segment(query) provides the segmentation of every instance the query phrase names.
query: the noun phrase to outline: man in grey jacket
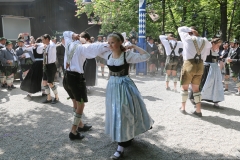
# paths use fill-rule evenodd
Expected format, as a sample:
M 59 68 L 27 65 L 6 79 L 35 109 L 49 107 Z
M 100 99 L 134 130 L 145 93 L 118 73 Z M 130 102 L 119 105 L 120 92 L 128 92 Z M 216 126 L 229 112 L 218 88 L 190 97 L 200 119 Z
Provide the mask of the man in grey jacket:
M 2 64 L 0 60 L 0 78 L 1 86 L 2 88 L 6 88 L 7 86 L 6 81 L 6 77 L 4 73 L 5 71 L 4 70 L 4 66 L 3 68 Z M 1 54 L 1 49 L 4 48 L 5 48 L 6 40 L 6 38 L 2 37 L 0 37 L 0 52 Z
M 23 79 L 24 79 L 28 72 L 31 67 L 31 66 L 35 60 L 34 55 L 33 57 L 33 52 L 32 47 L 26 48 L 28 47 L 25 47 L 24 43 L 24 39 L 19 39 L 18 38 L 17 43 L 19 47 L 16 50 L 16 55 L 17 55 L 20 62 L 21 68 L 22 73 L 23 71 Z
M 13 46 L 11 41 L 7 41 L 6 44 L 6 48 L 3 48 L 1 51 L 0 56 L 0 60 L 3 66 L 4 66 L 6 79 L 7 84 L 8 88 L 8 90 L 13 90 L 11 89 L 17 88 L 13 86 L 14 76 L 14 75 L 17 71 L 18 65 L 18 58 L 15 54 L 14 49 L 13 51 Z

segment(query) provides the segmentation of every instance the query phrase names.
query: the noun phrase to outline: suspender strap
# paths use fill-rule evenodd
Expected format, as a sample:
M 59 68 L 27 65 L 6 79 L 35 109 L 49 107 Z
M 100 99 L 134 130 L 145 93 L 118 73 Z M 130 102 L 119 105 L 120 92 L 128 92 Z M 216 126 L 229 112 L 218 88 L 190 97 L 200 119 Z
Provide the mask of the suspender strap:
M 197 42 L 195 38 L 191 39 L 193 40 L 193 43 L 195 47 L 197 53 L 196 54 L 194 58 L 196 62 L 196 63 L 200 63 L 199 62 L 201 59 L 201 53 L 205 45 L 205 40 L 203 40 L 203 42 L 200 48 L 198 46 Z
M 70 63 L 73 57 L 73 55 L 76 49 L 79 44 L 75 43 L 71 51 L 69 51 L 71 44 L 70 42 L 68 45 L 68 47 L 66 47 L 67 60 L 66 64 L 67 62 L 66 68 L 67 70 L 70 66 Z
M 175 56 L 175 50 L 177 46 L 177 41 L 174 46 L 173 48 L 172 43 L 169 42 L 170 47 L 172 51 L 171 51 L 170 55 L 173 56 Z

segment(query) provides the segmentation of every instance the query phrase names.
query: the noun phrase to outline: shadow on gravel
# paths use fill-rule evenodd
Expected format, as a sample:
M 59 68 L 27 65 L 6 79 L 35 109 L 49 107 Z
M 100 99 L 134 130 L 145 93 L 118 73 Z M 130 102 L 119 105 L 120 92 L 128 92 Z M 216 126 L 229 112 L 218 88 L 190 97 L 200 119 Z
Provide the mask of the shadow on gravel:
M 240 115 L 240 111 L 235 109 L 221 106 L 220 105 L 220 109 L 218 109 L 214 108 L 212 103 L 202 102 L 202 109 L 211 111 L 216 112 L 220 112 L 218 113 L 224 114 L 230 116 L 238 116 Z
M 90 94 L 89 92 L 88 95 L 89 97 L 93 96 L 97 96 L 104 97 L 105 99 L 106 95 L 106 89 L 104 88 L 105 89 L 97 87 L 93 87 L 91 91 L 90 90 Z
M 142 96 L 144 100 L 145 99 L 146 99 L 150 101 L 159 101 L 157 100 L 164 101 L 161 99 L 156 97 L 150 96 Z
M 9 101 L 10 99 L 9 100 L 10 94 L 9 92 L 0 90 L 0 104 L 3 104 Z
M 205 116 L 201 118 L 203 120 L 210 123 L 221 126 L 227 129 L 233 129 L 237 131 L 240 131 L 240 122 L 238 122 L 227 119 L 217 116 Z
M 89 118 L 88 115 L 83 117 L 84 122 L 88 122 L 93 126 L 92 130 L 84 133 L 85 137 L 82 141 L 70 141 L 68 136 L 72 122 L 72 109 L 61 104 L 57 107 L 45 105 L 15 116 L 11 115 L 5 110 L 0 108 L 0 159 L 28 159 L 53 160 L 57 159 L 64 160 L 73 160 L 77 159 L 90 160 L 107 160 L 115 151 L 117 146 L 117 142 L 112 142 L 108 135 L 104 133 L 105 124 L 104 119 L 105 113 L 96 113 L 93 117 Z M 207 159 L 211 158 L 216 159 L 223 159 L 234 158 L 232 157 L 225 157 L 224 155 L 218 154 L 205 153 L 203 155 L 194 150 L 188 150 L 180 147 L 173 147 L 171 148 L 165 145 L 165 139 L 161 134 L 165 129 L 165 127 L 158 125 L 153 125 L 153 129 L 148 131 L 145 133 L 135 137 L 132 146 L 126 149 L 124 159 L 127 160 L 162 160 L 175 159 Z M 229 121 L 229 127 L 233 122 Z M 104 109 L 103 107 L 99 109 Z
M 8 91 L 8 90 L 4 88 L 0 88 L 0 104 L 2 104 L 7 102 L 11 99 L 8 98 L 14 95 L 18 95 L 23 93 L 22 92 L 18 87 L 10 91 Z

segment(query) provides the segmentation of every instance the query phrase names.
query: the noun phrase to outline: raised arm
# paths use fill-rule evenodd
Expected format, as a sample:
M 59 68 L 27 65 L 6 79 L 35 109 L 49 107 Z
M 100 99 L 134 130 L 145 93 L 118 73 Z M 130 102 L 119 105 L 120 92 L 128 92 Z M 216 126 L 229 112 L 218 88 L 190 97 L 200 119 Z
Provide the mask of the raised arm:
M 159 38 L 163 45 L 166 46 L 168 44 L 168 40 L 166 39 L 169 38 L 165 35 L 160 35 Z
M 78 45 L 78 51 L 80 51 L 85 57 L 90 59 L 91 58 L 95 58 L 96 56 L 104 53 L 110 51 L 109 46 L 108 44 L 104 43 L 92 43 L 94 44 L 90 44 Z
M 135 45 L 130 46 L 128 49 L 132 49 L 133 48 L 139 52 L 140 53 L 136 53 L 131 51 L 127 51 L 126 59 L 128 63 L 136 63 L 143 62 L 149 59 L 150 58 L 150 54 L 146 51 L 139 47 Z
M 189 34 L 189 32 L 192 32 L 192 29 L 188 27 L 184 26 L 178 28 L 178 32 L 182 41 L 184 41 L 188 38 L 191 38 Z
M 42 43 L 38 43 L 37 46 L 38 46 L 37 49 L 37 53 L 39 54 L 43 54 L 44 44 Z
M 79 35 L 71 31 L 67 31 L 63 32 L 63 34 L 65 42 L 65 46 L 66 48 L 69 44 L 70 43 L 74 41 L 74 40 L 78 40 L 79 39 Z

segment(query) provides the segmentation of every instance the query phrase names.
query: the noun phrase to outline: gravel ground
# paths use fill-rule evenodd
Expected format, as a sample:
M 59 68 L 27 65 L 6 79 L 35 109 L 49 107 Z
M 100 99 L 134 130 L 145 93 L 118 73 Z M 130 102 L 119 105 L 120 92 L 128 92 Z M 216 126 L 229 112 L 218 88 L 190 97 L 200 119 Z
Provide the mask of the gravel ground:
M 0 89 L 0 160 L 26 160 L 30 159 L 41 160 L 61 159 L 66 160 L 103 160 L 108 159 L 116 150 L 117 143 L 112 141 L 104 132 L 105 100 L 105 89 L 107 84 L 107 80 L 100 77 L 98 80 L 98 86 L 94 87 L 89 96 L 89 101 L 85 106 L 83 122 L 93 125 L 92 131 L 82 133 L 87 137 L 81 141 L 70 141 L 68 137 L 71 125 L 72 113 L 71 100 L 67 100 L 67 95 L 60 82 L 58 87 L 60 98 L 60 103 L 52 105 L 46 105 L 41 103 L 44 99 L 40 93 L 34 95 L 31 101 L 26 98 L 26 93 L 20 90 L 18 81 L 14 83 L 18 88 L 10 92 L 4 89 Z M 142 94 L 148 110 L 155 122 L 152 130 L 140 135 L 135 138 L 131 147 L 127 148 L 123 159 L 128 160 L 150 160 L 187 159 L 191 160 L 196 159 L 237 159 L 240 154 L 240 120 L 240 97 L 234 95 L 230 91 L 225 97 L 225 101 L 220 103 L 223 109 L 214 109 L 210 103 L 202 103 L 203 118 L 198 118 L 189 113 L 194 109 L 188 100 L 187 109 L 188 114 L 184 115 L 179 112 L 180 102 L 180 94 L 165 90 L 164 82 L 164 78 L 158 74 L 156 77 L 144 76 L 135 76 L 133 72 L 131 76 Z M 230 90 L 234 91 L 235 88 L 231 85 Z M 170 85 L 173 85 L 171 81 Z

